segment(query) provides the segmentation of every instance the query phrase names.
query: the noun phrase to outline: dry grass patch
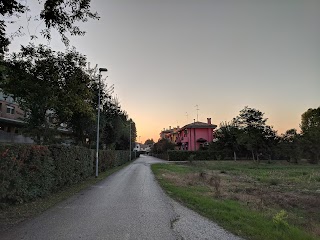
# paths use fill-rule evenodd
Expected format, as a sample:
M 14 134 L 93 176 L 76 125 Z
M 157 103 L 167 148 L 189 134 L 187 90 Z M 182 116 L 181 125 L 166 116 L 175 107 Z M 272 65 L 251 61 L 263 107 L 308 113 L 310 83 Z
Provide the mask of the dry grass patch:
M 174 172 L 166 171 L 161 175 L 165 180 L 170 182 L 177 186 L 184 187 L 192 187 L 199 189 L 198 194 L 222 200 L 236 200 L 236 201 L 252 210 L 262 212 L 271 218 L 282 210 L 288 213 L 288 221 L 292 224 L 301 227 L 307 231 L 320 237 L 320 193 L 314 190 L 320 186 L 317 180 L 319 176 L 319 172 L 314 171 L 310 172 L 299 169 L 300 165 L 295 168 L 287 170 L 286 168 L 264 169 L 263 166 L 259 169 L 260 166 L 255 167 L 251 170 L 248 166 L 234 170 L 230 167 L 234 162 L 224 163 L 227 169 L 219 168 L 215 169 L 212 166 L 205 163 L 193 163 L 188 167 L 193 170 L 190 172 L 181 172 L 178 174 Z

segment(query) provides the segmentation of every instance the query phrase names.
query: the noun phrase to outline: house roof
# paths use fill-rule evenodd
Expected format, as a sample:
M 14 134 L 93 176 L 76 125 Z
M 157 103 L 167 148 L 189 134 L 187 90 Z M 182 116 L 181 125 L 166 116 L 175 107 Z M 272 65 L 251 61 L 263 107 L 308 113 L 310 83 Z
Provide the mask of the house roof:
M 214 129 L 218 126 L 214 124 L 203 123 L 205 122 L 198 122 L 200 121 L 192 123 L 186 125 L 180 129 L 180 131 L 185 129 L 192 128 L 209 128 Z
M 171 130 L 164 130 L 160 132 L 162 133 L 169 133 L 173 132 L 173 129 L 169 129 Z
M 25 123 L 24 121 L 16 119 L 12 119 L 1 117 L 0 118 L 0 122 L 9 123 L 17 125 L 24 125 Z

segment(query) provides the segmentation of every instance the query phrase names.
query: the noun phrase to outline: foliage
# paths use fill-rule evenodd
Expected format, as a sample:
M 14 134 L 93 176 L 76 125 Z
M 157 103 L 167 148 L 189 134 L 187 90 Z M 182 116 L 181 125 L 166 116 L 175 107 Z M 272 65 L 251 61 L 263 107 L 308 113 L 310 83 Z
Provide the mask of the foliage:
M 291 162 L 297 163 L 301 156 L 301 138 L 299 134 L 297 133 L 296 129 L 289 129 L 291 130 L 287 130 L 284 134 L 283 133 L 279 139 L 279 143 L 278 146 L 282 158 L 286 159 Z
M 311 160 L 312 163 L 318 163 L 320 159 L 320 107 L 316 108 L 318 109 L 309 109 L 304 113 L 302 114 L 301 119 L 301 128 L 302 142 L 306 153 Z
M 12 94 L 26 113 L 26 118 L 28 133 L 34 136 L 37 143 L 51 143 L 55 132 L 61 123 L 67 123 L 72 127 L 74 116 L 84 115 L 88 118 L 93 118 L 93 111 L 89 103 L 92 94 L 88 87 L 91 80 L 90 76 L 84 70 L 86 63 L 86 58 L 73 49 L 65 53 L 52 51 L 49 47 L 41 45 L 37 47 L 30 45 L 25 47 L 21 47 L 21 52 L 16 54 L 12 54 L 11 58 L 7 60 L 6 77 L 0 87 L 6 92 Z
M 277 228 L 284 229 L 288 228 L 289 226 L 288 222 L 287 221 L 288 215 L 286 211 L 282 209 L 281 211 L 276 214 L 275 215 L 273 218 L 273 222 Z
M 57 145 L 50 145 L 49 149 L 54 162 L 54 166 L 55 168 L 53 173 L 54 181 L 53 189 L 59 189 L 64 186 L 70 185 L 81 181 L 92 175 L 93 171 L 93 163 L 92 159 L 93 159 L 92 151 L 86 148 L 73 146 L 73 147 L 69 146 Z
M 128 115 L 125 111 L 121 110 L 121 107 L 117 99 L 113 98 L 107 98 L 103 105 L 103 109 L 101 115 L 101 124 L 100 124 L 102 131 L 101 142 L 105 145 L 107 149 L 126 150 L 130 149 L 130 142 L 131 140 L 131 145 L 133 148 L 133 143 L 135 142 L 137 135 L 136 127 L 134 121 L 128 117 Z M 131 134 L 131 139 L 129 138 Z
M 217 159 L 229 158 L 233 155 L 234 160 L 239 159 L 249 159 L 250 154 L 253 160 L 268 160 L 271 164 L 271 159 L 275 160 L 277 159 L 286 160 L 291 162 L 298 163 L 300 159 L 306 158 L 313 163 L 318 163 L 320 156 L 320 107 L 316 109 L 309 109 L 302 114 L 301 129 L 300 135 L 296 129 L 290 129 L 279 136 L 272 126 L 266 124 L 267 120 L 262 112 L 253 108 L 246 107 L 241 110 L 239 115 L 230 122 L 221 123 L 220 128 L 215 131 L 215 141 L 210 143 L 208 151 L 216 152 L 215 157 Z
M 225 159 L 226 157 L 223 152 L 213 151 L 186 151 L 172 150 L 168 150 L 168 155 L 169 161 L 189 161 L 190 159 L 193 160 L 216 160 Z
M 20 106 L 26 112 L 26 118 L 24 119 L 27 123 L 25 133 L 33 138 L 39 144 L 47 144 L 58 143 L 65 139 L 57 138 L 59 127 L 63 124 L 74 144 L 89 147 L 94 147 L 96 140 L 96 110 L 98 107 L 98 94 L 100 90 L 100 102 L 101 109 L 100 126 L 100 147 L 104 146 L 109 149 L 128 150 L 130 145 L 130 128 L 131 130 L 131 142 L 136 141 L 136 127 L 133 121 L 121 107 L 117 99 L 110 96 L 114 86 L 109 87 L 100 80 L 100 86 L 96 80 L 96 69 L 86 69 L 86 58 L 73 49 L 65 53 L 53 51 L 51 48 L 41 45 L 37 47 L 31 44 L 25 47 L 21 47 L 21 52 L 12 54 L 10 58 L 5 60 L 5 67 L 3 72 L 5 77 L 0 86 L 5 92 L 15 97 Z
M 153 139 L 151 138 L 152 139 L 147 139 L 144 144 L 145 145 L 153 145 L 155 143 Z
M 2 183 L 0 186 L 0 205 L 27 202 L 36 198 L 45 196 L 54 191 L 59 190 L 71 185 L 82 181 L 93 175 L 95 171 L 94 167 L 95 161 L 95 152 L 87 148 L 74 146 L 54 145 L 45 146 L 13 144 L 14 145 L 0 145 L 0 176 Z M 124 164 L 130 161 L 129 151 L 105 151 L 103 150 L 99 152 L 99 171 L 103 172 L 107 170 Z M 135 156 L 133 153 L 132 160 Z
M 100 151 L 99 152 L 99 172 L 103 172 L 107 170 L 115 167 L 120 166 L 124 164 L 129 161 L 130 157 L 130 153 L 129 151 L 119 150 L 116 151 L 112 150 L 102 150 Z M 135 154 L 132 151 L 131 155 L 131 159 L 132 161 L 135 157 L 138 158 L 140 154 L 139 153 Z
M 240 149 L 239 138 L 241 132 L 239 128 L 236 126 L 234 122 L 229 123 L 225 122 L 226 123 L 221 123 L 219 129 L 215 131 L 215 136 L 218 141 L 214 144 L 212 144 L 208 147 L 212 150 L 214 150 L 213 148 L 215 147 L 219 149 L 224 149 L 226 154 L 229 156 L 234 156 L 234 160 L 237 160 L 237 157 L 236 152 Z
M 54 167 L 52 158 L 50 156 L 50 152 L 47 147 L 43 146 L 17 145 L 0 145 L 0 176 L 1 180 L 0 191 L 0 204 L 7 203 L 11 204 L 14 203 L 19 203 L 31 200 L 37 197 L 44 196 L 50 191 L 54 181 L 53 175 Z
M 66 35 L 68 32 L 72 35 L 84 35 L 85 31 L 81 31 L 79 27 L 75 25 L 78 21 L 87 22 L 88 18 L 99 19 L 98 13 L 92 13 L 90 10 L 90 4 L 91 0 L 46 0 L 38 3 L 43 3 L 43 8 L 39 14 L 39 19 L 45 23 L 46 28 L 41 31 L 41 33 L 46 39 L 51 40 L 51 29 L 56 29 L 59 33 L 61 37 L 64 44 L 68 46 L 69 41 Z M 10 43 L 9 39 L 5 31 L 8 23 L 12 22 L 12 15 L 19 17 L 21 13 L 22 14 L 31 11 L 26 1 L 9 0 L 11 1 L 2 1 L 0 8 L 0 14 L 6 17 L 7 21 L 1 20 L 0 23 L 0 54 L 4 52 L 5 49 Z M 37 36 L 31 36 L 32 39 Z
M 176 145 L 172 143 L 168 140 L 163 138 L 164 139 L 161 139 L 156 143 L 153 145 L 152 152 L 157 153 L 155 154 L 163 153 L 167 152 L 169 150 L 173 150 L 175 146 Z
M 233 120 L 235 125 L 242 131 L 242 134 L 238 137 L 238 141 L 246 147 L 250 152 L 251 150 L 253 160 L 258 160 L 259 162 L 259 157 L 260 153 L 269 155 L 269 158 L 271 158 L 272 151 L 275 144 L 276 138 L 276 133 L 271 127 L 266 125 L 267 119 L 263 118 L 264 113 L 260 111 L 253 108 L 246 107 L 241 110 L 239 115 Z

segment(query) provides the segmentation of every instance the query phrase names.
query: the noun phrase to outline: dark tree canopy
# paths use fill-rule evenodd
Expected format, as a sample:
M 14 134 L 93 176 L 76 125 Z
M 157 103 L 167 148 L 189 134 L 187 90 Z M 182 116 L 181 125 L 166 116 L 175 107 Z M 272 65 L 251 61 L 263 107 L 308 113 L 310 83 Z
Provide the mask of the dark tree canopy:
M 25 111 L 29 129 L 33 131 L 33 135 L 37 135 L 39 140 L 39 135 L 56 128 L 62 123 L 67 123 L 71 124 L 75 115 L 80 116 L 93 117 L 93 110 L 90 105 L 92 94 L 88 86 L 92 80 L 85 70 L 86 60 L 84 56 L 75 51 L 75 49 L 70 50 L 65 53 L 53 51 L 51 48 L 41 45 L 37 47 L 30 45 L 21 48 L 21 52 L 12 54 L 11 58 L 6 61 L 5 77 L 0 86 L 5 92 L 15 97 L 19 104 Z
M 90 11 L 90 6 L 91 0 L 40 0 L 39 3 L 43 4 L 43 8 L 39 14 L 40 20 L 44 21 L 46 28 L 41 31 L 41 33 L 46 39 L 51 39 L 51 29 L 56 29 L 59 33 L 61 37 L 64 44 L 68 46 L 69 42 L 66 32 L 72 35 L 83 35 L 86 33 L 77 26 L 75 24 L 80 21 L 87 22 L 89 18 L 95 19 L 99 19 L 98 14 Z M 28 5 L 26 5 L 28 1 L 7 0 L 1 1 L 0 8 L 0 13 L 2 16 L 10 19 L 13 15 L 19 15 L 24 13 L 30 10 Z M 4 20 L 0 20 L 0 54 L 4 52 L 6 48 L 10 43 L 10 41 L 6 33 L 7 22 Z
M 302 114 L 301 121 L 301 129 L 302 139 L 305 151 L 313 163 L 318 163 L 320 159 L 320 107 L 319 107 L 315 109 L 310 108 L 306 112 Z
M 151 138 L 152 139 L 147 139 L 144 144 L 147 145 L 153 145 L 155 143 L 153 139 Z

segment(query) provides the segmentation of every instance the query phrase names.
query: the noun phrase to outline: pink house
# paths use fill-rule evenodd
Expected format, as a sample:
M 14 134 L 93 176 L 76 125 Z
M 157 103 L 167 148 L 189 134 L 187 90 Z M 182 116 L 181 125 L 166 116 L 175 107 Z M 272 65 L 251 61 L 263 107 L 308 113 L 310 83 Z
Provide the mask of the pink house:
M 211 118 L 207 118 L 207 123 L 201 122 L 196 122 L 188 124 L 178 130 L 178 136 L 176 140 L 176 144 L 178 145 L 180 150 L 187 150 L 192 151 L 199 150 L 200 146 L 203 146 L 213 141 L 214 137 L 213 132 L 213 130 L 218 126 L 211 123 Z

